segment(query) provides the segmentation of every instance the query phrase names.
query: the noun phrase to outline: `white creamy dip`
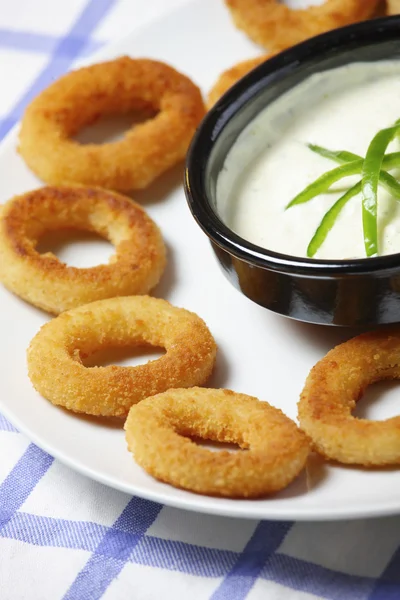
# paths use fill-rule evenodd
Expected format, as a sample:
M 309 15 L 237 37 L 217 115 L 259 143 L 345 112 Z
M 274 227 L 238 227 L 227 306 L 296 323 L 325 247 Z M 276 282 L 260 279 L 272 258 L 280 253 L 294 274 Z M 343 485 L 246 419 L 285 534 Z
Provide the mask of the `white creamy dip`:
M 268 106 L 252 121 L 240 135 L 228 155 L 217 182 L 217 209 L 224 222 L 240 236 L 262 247 L 286 254 L 303 257 L 307 256 L 307 247 L 323 216 L 336 200 L 352 185 L 360 180 L 360 176 L 343 179 L 326 194 L 319 196 L 307 203 L 285 210 L 285 206 L 301 191 L 323 173 L 338 166 L 335 162 L 319 156 L 306 147 L 306 143 L 313 143 L 334 150 L 347 150 L 364 156 L 371 140 L 380 129 L 393 125 L 400 116 L 400 61 L 383 61 L 376 63 L 356 63 L 312 76 Z M 360 195 L 353 198 L 346 206 L 314 258 L 325 259 L 365 258 Z M 400 252 L 400 203 L 380 186 L 378 200 L 379 255 Z M 400 150 L 399 140 L 394 140 L 387 149 L 391 152 Z

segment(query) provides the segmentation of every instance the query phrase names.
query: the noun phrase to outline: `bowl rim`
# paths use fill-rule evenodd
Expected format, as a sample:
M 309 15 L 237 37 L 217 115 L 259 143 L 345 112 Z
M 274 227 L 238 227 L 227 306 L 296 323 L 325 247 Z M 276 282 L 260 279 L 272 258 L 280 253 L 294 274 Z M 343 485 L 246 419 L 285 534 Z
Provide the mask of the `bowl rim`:
M 400 265 L 400 253 L 381 256 L 347 260 L 331 259 L 315 259 L 284 254 L 263 248 L 243 238 L 230 229 L 219 217 L 212 207 L 207 195 L 205 180 L 209 157 L 214 144 L 223 130 L 231 121 L 242 107 L 256 97 L 260 90 L 266 87 L 271 80 L 283 79 L 288 73 L 305 66 L 317 58 L 321 64 L 329 58 L 331 52 L 340 50 L 345 53 L 347 46 L 366 46 L 383 43 L 393 40 L 400 44 L 400 15 L 376 18 L 336 29 L 309 39 L 278 54 L 271 57 L 247 74 L 227 91 L 208 112 L 200 124 L 192 140 L 186 156 L 184 180 L 184 187 L 187 200 L 191 213 L 198 224 L 214 244 L 236 257 L 249 263 L 267 269 L 307 276 L 364 275 L 378 272 L 397 271 Z

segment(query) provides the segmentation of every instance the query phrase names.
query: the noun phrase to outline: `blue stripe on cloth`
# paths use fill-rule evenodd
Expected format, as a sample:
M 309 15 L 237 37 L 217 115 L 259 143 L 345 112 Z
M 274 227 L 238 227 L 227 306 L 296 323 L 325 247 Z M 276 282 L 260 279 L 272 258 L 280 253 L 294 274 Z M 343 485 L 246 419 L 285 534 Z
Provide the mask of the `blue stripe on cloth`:
M 86 44 L 88 39 L 99 23 L 109 10 L 115 4 L 116 0 L 90 0 L 78 18 L 67 36 L 63 37 L 54 50 L 53 54 L 47 65 L 42 71 L 27 91 L 20 99 L 14 108 L 12 114 L 0 122 L 0 140 L 21 117 L 26 106 L 33 98 L 56 78 L 68 70 L 74 60 L 80 55 Z
M 22 51 L 50 54 L 55 50 L 60 41 L 59 37 L 53 36 L 46 34 L 30 32 L 30 31 L 9 30 L 0 28 L 0 47 L 16 49 Z M 96 50 L 101 46 L 101 42 L 85 39 L 74 39 L 71 35 L 68 39 L 72 40 L 69 45 L 61 47 L 58 51 L 59 53 L 66 52 L 66 56 L 70 56 L 71 49 L 75 49 L 76 44 L 83 42 L 86 52 Z M 76 56 L 74 52 L 73 59 Z
M 7 117 L 3 119 L 0 119 L 0 140 L 7 134 L 10 129 L 14 126 L 18 119 L 17 117 Z
M 112 527 L 108 530 L 90 558 L 65 595 L 63 600 L 97 600 L 101 598 L 111 583 L 119 574 L 137 545 L 158 516 L 162 506 L 149 501 L 134 497 L 130 501 Z
M 116 542 L 121 546 L 123 539 L 125 544 L 124 550 L 129 547 L 128 561 L 138 564 L 207 577 L 222 577 L 233 567 L 239 555 L 237 552 L 216 549 L 197 546 L 178 541 L 161 539 L 151 536 L 144 536 L 139 542 L 132 552 L 132 546 L 131 541 L 137 542 L 137 533 L 130 534 L 122 528 L 122 536 L 131 535 Z M 110 528 L 93 522 L 73 521 L 52 518 L 21 512 L 17 512 L 0 531 L 0 537 L 18 540 L 29 544 L 47 547 L 59 547 L 95 551 Z M 118 537 L 119 533 L 114 524 L 116 533 L 114 537 Z
M 18 431 L 4 416 L 0 414 L 0 431 L 18 432 Z
M 368 600 L 398 600 L 400 597 L 400 547 L 395 553 L 385 570 L 379 578 Z
M 130 557 L 130 561 L 138 564 L 187 573 L 188 574 L 206 577 L 218 577 L 225 576 L 237 561 L 238 553 L 236 552 L 203 547 L 193 545 L 182 542 L 163 539 L 151 536 L 145 536 L 136 547 Z
M 211 597 L 211 600 L 241 600 L 245 599 L 256 581 L 267 560 L 276 550 L 281 544 L 293 523 L 285 522 L 273 522 L 263 521 L 259 523 L 244 550 L 231 570 Z
M 94 551 L 109 529 L 105 526 L 90 522 L 78 521 L 71 521 L 46 517 L 22 512 L 17 512 L 0 531 L 0 537 L 13 539 L 34 545 L 46 547 L 59 547 Z
M 0 486 L 0 531 L 8 523 L 15 513 L 22 505 L 40 480 L 50 467 L 54 459 L 34 445 L 30 444 L 25 452 Z
M 375 579 L 350 575 L 345 573 L 334 571 L 319 565 L 288 556 L 284 554 L 276 553 L 270 556 L 260 574 L 260 578 L 278 583 L 297 591 L 306 592 L 322 599 L 335 600 L 366 600 L 373 587 Z

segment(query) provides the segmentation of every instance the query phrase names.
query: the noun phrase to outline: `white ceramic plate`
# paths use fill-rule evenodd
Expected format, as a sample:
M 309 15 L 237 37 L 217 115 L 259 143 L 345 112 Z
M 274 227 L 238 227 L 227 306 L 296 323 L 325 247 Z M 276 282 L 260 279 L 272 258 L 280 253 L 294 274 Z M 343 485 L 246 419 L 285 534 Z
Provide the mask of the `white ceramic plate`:
M 311 460 L 307 471 L 281 494 L 268 500 L 243 501 L 219 499 L 192 494 L 155 481 L 136 465 L 127 450 L 122 429 L 100 420 L 75 416 L 53 406 L 34 391 L 27 376 L 25 351 L 31 338 L 49 317 L 0 288 L 0 366 L 0 409 L 7 418 L 39 446 L 77 471 L 117 489 L 173 506 L 200 512 L 250 518 L 319 520 L 384 515 L 400 512 L 400 472 L 395 470 L 367 471 L 328 466 L 318 459 Z M 289 417 L 296 418 L 296 403 L 306 377 L 311 367 L 327 350 L 351 333 L 342 331 L 297 323 L 268 312 L 247 300 L 228 283 L 220 271 L 207 240 L 190 215 L 181 185 L 182 171 L 181 165 L 148 190 L 135 195 L 161 227 L 169 248 L 169 264 L 163 280 L 155 294 L 196 312 L 206 320 L 219 345 L 217 368 L 209 385 L 226 387 L 257 396 L 281 408 Z M 222 2 L 211 0 L 199 0 L 104 50 L 96 59 L 114 57 L 123 53 L 162 59 L 189 75 L 207 92 L 220 72 L 237 61 L 257 54 L 257 49 L 234 27 Z M 16 129 L 1 145 L 0 166 L 3 175 L 0 185 L 0 202 L 40 185 L 16 152 Z M 110 249 L 105 242 L 76 241 L 71 246 L 58 239 L 56 250 L 59 256 L 73 264 L 82 266 L 103 261 Z M 386 388 L 378 406 L 373 405 L 372 393 L 363 403 L 369 417 L 380 418 L 396 414 L 396 388 Z M 135 364 L 135 357 L 119 356 L 120 364 Z

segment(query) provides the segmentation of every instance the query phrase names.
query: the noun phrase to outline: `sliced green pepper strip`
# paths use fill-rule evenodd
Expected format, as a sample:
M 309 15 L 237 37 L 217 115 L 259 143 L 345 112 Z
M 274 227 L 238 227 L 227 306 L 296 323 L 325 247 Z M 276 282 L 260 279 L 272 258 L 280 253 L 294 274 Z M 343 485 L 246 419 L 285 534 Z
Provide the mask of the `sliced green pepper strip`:
M 362 160 L 356 160 L 331 170 L 321 176 L 308 186 L 293 199 L 289 203 L 286 207 L 285 210 L 293 206 L 308 202 L 317 196 L 325 192 L 336 182 L 346 177 L 361 173 L 363 162 Z
M 328 211 L 324 216 L 308 246 L 307 251 L 307 255 L 310 259 L 314 256 L 325 240 L 328 234 L 331 230 L 336 221 L 337 218 L 342 210 L 349 200 L 361 192 L 362 185 L 360 181 L 339 198 Z
M 394 153 L 390 153 L 385 155 L 383 159 L 382 166 L 385 170 L 389 170 L 398 167 L 396 168 L 400 167 L 400 152 L 396 152 Z
M 312 258 L 320 248 L 336 221 L 340 213 L 349 200 L 361 192 L 361 180 L 337 200 L 324 216 L 308 246 L 307 251 L 307 256 Z M 312 144 L 308 144 L 309 148 L 316 153 L 326 158 L 342 163 L 353 161 L 361 158 L 360 156 L 350 152 L 344 151 L 333 151 L 317 145 Z M 400 199 L 400 185 L 395 178 L 385 171 L 381 171 L 381 183 L 396 199 Z
M 368 149 L 363 163 L 362 172 L 362 210 L 364 242 L 367 257 L 373 256 L 378 254 L 377 202 L 377 197 L 379 178 L 386 149 L 389 144 L 400 131 L 400 127 L 397 121 L 395 126 L 379 131 L 371 142 Z
M 292 207 L 292 206 L 308 202 L 320 194 L 325 192 L 335 183 L 345 177 L 361 173 L 363 166 L 363 159 L 359 160 L 355 160 L 347 164 L 335 168 L 319 177 L 319 178 L 309 185 L 288 204 L 285 209 Z M 400 166 L 400 152 L 387 154 L 383 160 L 382 165 L 386 170 Z
M 312 143 L 306 145 L 309 149 L 323 157 L 330 159 L 342 164 L 356 160 L 362 159 L 362 157 L 356 154 L 346 151 L 338 150 L 340 151 L 334 151 Z
M 307 144 L 309 149 L 323 157 L 333 160 L 338 163 L 342 164 L 363 158 L 356 154 L 346 151 L 338 150 L 340 151 L 333 151 L 323 147 L 313 144 Z M 400 183 L 391 175 L 385 171 L 381 171 L 379 181 L 388 192 L 395 196 L 396 199 L 400 199 Z

